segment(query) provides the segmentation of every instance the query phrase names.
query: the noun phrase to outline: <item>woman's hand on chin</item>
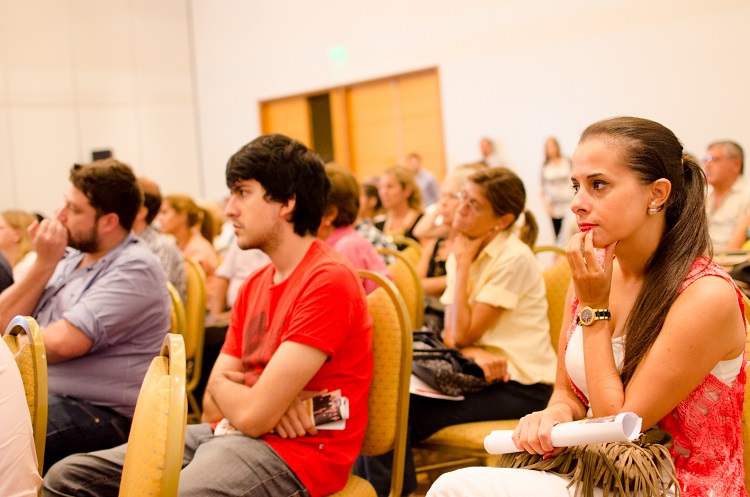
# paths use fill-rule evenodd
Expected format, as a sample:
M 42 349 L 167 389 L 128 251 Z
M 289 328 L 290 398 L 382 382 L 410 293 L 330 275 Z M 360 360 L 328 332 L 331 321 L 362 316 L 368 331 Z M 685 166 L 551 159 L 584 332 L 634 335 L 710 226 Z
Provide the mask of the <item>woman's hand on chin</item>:
M 463 263 L 469 264 L 474 260 L 481 250 L 498 232 L 494 230 L 490 230 L 487 234 L 473 239 L 470 238 L 464 234 L 460 233 L 457 234 L 452 241 L 452 251 L 456 260 L 459 265 Z
M 584 232 L 582 231 L 572 236 L 567 248 L 567 257 L 577 298 L 582 304 L 597 307 L 607 307 L 609 302 L 614 254 L 617 241 L 604 248 L 604 257 L 601 264 L 598 259 L 593 245 L 593 235 L 591 231 Z

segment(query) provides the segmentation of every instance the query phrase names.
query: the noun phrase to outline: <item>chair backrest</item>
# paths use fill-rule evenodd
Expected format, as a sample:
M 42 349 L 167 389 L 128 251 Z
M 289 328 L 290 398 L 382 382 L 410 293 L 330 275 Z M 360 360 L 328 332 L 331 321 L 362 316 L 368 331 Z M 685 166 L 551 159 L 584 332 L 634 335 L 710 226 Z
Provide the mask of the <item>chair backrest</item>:
M 138 398 L 128 441 L 128 446 L 124 463 L 119 495 L 129 497 L 154 496 L 171 497 L 177 495 L 178 486 L 184 448 L 187 410 L 185 371 L 185 347 L 182 335 L 169 333 L 165 337 L 160 355 L 154 358 L 144 379 Z
M 393 235 L 391 238 L 394 244 L 402 248 L 401 251 L 414 265 L 418 264 L 422 253 L 422 247 L 419 242 L 418 242 L 412 238 L 401 235 Z
M 742 438 L 744 447 L 743 449 L 745 477 L 745 487 L 750 490 L 750 426 L 747 425 L 750 423 L 750 381 L 746 382 L 742 419 Z M 750 300 L 747 295 L 743 294 L 744 308 L 746 321 L 750 320 Z M 750 339 L 746 339 L 746 361 L 750 356 Z M 746 327 L 749 324 L 746 322 Z
M 388 265 L 389 271 L 397 288 L 403 297 L 406 303 L 413 329 L 421 329 L 424 319 L 424 308 L 425 304 L 422 283 L 415 266 L 402 252 L 384 248 L 379 248 L 377 253 L 391 255 L 395 258 L 394 262 Z
M 192 392 L 200 380 L 205 332 L 206 306 L 206 279 L 204 271 L 199 263 L 186 258 L 184 265 L 187 282 L 187 290 L 184 304 L 185 316 L 185 331 L 183 335 L 185 343 L 185 352 L 188 363 L 187 368 L 187 392 Z
M 11 351 L 14 355 L 23 381 L 26 398 L 31 418 L 38 464 L 40 474 L 42 474 L 47 430 L 48 402 L 48 382 L 46 352 L 40 328 L 33 317 L 15 316 L 8 325 L 3 338 Z M 29 343 L 22 346 L 19 345 L 18 334 L 26 333 L 29 339 Z
M 171 325 L 170 332 L 184 335 L 186 332 L 186 318 L 184 305 L 181 297 L 175 286 L 170 282 L 168 280 L 167 285 L 170 294 L 171 302 Z
M 409 382 L 411 373 L 412 335 L 411 325 L 404 300 L 393 283 L 379 274 L 366 270 L 358 270 L 360 277 L 375 281 L 380 287 L 367 296 L 368 309 L 373 319 L 373 378 L 371 384 L 368 404 L 369 408 L 368 422 L 361 454 L 368 456 L 379 455 L 394 450 L 390 496 L 400 496 L 403 483 L 403 473 L 405 454 L 409 397 Z
M 544 252 L 553 252 L 560 255 L 566 255 L 565 249 L 556 246 L 546 245 L 539 245 L 541 246 L 536 246 L 532 249 L 535 254 L 538 254 Z
M 557 352 L 559 336 L 561 331 L 566 297 L 571 279 L 571 274 L 567 260 L 564 259 L 543 272 L 546 289 L 546 296 L 548 304 L 548 317 L 550 325 L 550 334 L 553 346 Z

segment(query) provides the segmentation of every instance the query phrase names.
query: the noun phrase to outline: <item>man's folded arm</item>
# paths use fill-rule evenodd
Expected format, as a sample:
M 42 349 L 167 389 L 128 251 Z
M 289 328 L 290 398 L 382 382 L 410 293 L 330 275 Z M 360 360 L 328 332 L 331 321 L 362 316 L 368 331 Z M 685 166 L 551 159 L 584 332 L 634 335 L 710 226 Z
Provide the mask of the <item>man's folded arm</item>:
M 258 380 L 251 388 L 236 381 L 240 378 L 233 373 L 241 371 L 241 360 L 235 357 L 221 354 L 211 375 L 207 389 L 207 397 L 204 401 L 204 421 L 217 421 L 222 418 L 227 418 L 232 425 L 248 436 L 256 438 L 269 432 L 274 428 L 290 406 L 298 397 L 326 360 L 327 356 L 324 352 L 314 347 L 286 340 L 279 346 Z

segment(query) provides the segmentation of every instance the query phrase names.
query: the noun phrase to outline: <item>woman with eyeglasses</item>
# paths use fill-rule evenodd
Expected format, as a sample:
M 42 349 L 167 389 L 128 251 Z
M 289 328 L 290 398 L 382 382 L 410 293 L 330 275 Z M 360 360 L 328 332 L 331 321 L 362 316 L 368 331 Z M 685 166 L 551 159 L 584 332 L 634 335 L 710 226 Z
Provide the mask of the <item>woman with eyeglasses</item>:
M 479 171 L 470 177 L 463 192 L 452 225 L 455 232 L 451 253 L 447 262 L 447 287 L 441 300 L 447 306 L 443 342 L 459 349 L 481 367 L 488 385 L 479 392 L 465 394 L 464 400 L 456 401 L 431 398 L 412 394 L 410 401 L 410 440 L 423 440 L 444 427 L 467 422 L 504 419 L 515 419 L 545 407 L 552 391 L 556 367 L 556 357 L 550 339 L 545 288 L 541 268 L 530 247 L 538 234 L 534 216 L 524 208 L 526 198 L 524 184 L 512 171 L 501 167 Z M 360 458 L 357 472 L 368 479 L 380 495 L 387 495 L 390 480 L 389 457 Z M 408 451 L 403 495 L 408 495 L 418 487 Z M 522 213 L 524 218 L 519 237 L 513 228 Z
M 417 271 L 420 276 L 425 296 L 425 306 L 424 323 L 427 328 L 434 332 L 441 332 L 444 326 L 444 306 L 439 300 L 446 287 L 446 262 L 450 253 L 453 235 L 452 224 L 464 190 L 469 177 L 479 170 L 487 168 L 482 164 L 468 164 L 454 169 L 447 175 L 442 184 L 440 198 L 431 211 L 427 212 L 420 220 L 414 231 L 415 235 L 421 240 L 422 248 L 422 256 L 417 265 Z

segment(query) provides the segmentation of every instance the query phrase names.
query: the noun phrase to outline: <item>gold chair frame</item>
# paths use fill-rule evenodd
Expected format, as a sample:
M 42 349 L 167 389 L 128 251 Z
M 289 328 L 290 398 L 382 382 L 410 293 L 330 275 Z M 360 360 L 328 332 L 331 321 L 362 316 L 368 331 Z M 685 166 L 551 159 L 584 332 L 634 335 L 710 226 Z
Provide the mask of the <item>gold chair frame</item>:
M 378 253 L 382 255 L 384 254 L 393 256 L 395 258 L 394 262 L 388 265 L 389 271 L 398 290 L 406 302 L 413 328 L 414 329 L 419 329 L 423 326 L 425 301 L 421 279 L 418 274 L 415 264 L 402 252 L 386 248 L 378 248 Z M 399 266 L 405 266 L 405 268 Z
M 181 297 L 177 289 L 171 282 L 167 282 L 167 286 L 170 294 L 171 304 L 171 325 L 170 332 L 184 335 L 186 332 L 186 318 L 184 305 Z
M 417 265 L 422 255 L 422 247 L 420 243 L 412 238 L 402 235 L 394 235 L 390 237 L 393 243 L 397 245 L 405 245 L 407 246 L 400 251 L 415 265 Z
M 557 254 L 565 256 L 567 251 L 563 248 L 557 246 L 545 245 L 539 245 L 541 246 L 536 246 L 532 249 L 534 254 L 538 254 L 542 252 L 553 252 Z
M 186 259 L 184 265 L 187 281 L 187 288 L 184 306 L 185 326 L 182 334 L 185 340 L 185 347 L 187 363 L 187 383 L 186 387 L 189 410 L 188 420 L 192 423 L 200 422 L 201 414 L 201 407 L 197 401 L 194 392 L 200 381 L 201 375 L 205 334 L 206 306 L 206 279 L 205 272 L 197 261 Z M 176 321 L 179 322 L 179 315 Z
M 375 456 L 393 450 L 393 463 L 389 497 L 400 497 L 403 485 L 409 403 L 409 384 L 411 373 L 412 339 L 411 323 L 405 303 L 396 286 L 388 279 L 373 271 L 358 270 L 359 276 L 377 283 L 380 287 L 367 296 L 368 309 L 373 318 L 373 376 L 369 399 L 369 418 L 361 453 L 365 456 Z M 351 474 L 344 488 L 333 495 L 337 497 L 376 497 L 376 491 L 367 481 Z
M 143 497 L 150 496 L 173 497 L 177 496 L 184 449 L 187 415 L 186 388 L 186 364 L 185 343 L 182 335 L 168 333 L 164 339 L 160 355 L 153 359 L 142 385 L 137 402 L 124 463 L 119 495 L 123 497 Z
M 14 355 L 23 380 L 24 388 L 31 419 L 39 471 L 42 475 L 46 441 L 48 409 L 48 384 L 47 361 L 44 343 L 40 328 L 33 317 L 17 316 L 10 321 L 3 337 L 10 350 Z M 25 334 L 29 339 L 29 343 L 21 346 L 19 340 L 20 334 Z

